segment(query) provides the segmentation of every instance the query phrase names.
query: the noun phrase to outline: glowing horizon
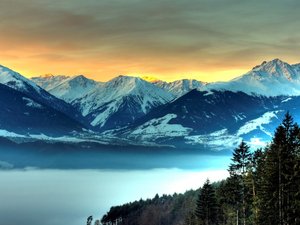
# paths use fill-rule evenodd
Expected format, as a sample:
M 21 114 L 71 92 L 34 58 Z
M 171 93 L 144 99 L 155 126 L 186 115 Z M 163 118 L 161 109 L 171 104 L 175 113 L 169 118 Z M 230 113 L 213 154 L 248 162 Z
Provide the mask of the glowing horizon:
M 185 79 L 192 79 L 208 83 L 222 81 L 230 81 L 230 80 L 243 75 L 252 69 L 254 66 L 250 67 L 247 69 L 236 69 L 221 71 L 215 71 L 204 73 L 198 72 L 184 73 L 190 75 L 179 75 L 175 73 L 174 75 L 170 74 L 163 76 L 148 74 L 126 73 L 119 73 L 111 75 L 105 76 L 95 76 L 95 74 L 91 75 L 88 73 L 82 73 L 78 72 L 72 73 L 71 72 L 67 73 L 51 73 L 53 72 L 45 73 L 31 73 L 26 69 L 22 70 L 2 64 L 1 65 L 9 68 L 19 73 L 23 76 L 30 78 L 40 76 L 54 75 L 53 76 L 63 75 L 73 77 L 71 76 L 83 75 L 88 78 L 97 81 L 102 82 L 106 82 L 120 75 L 138 77 L 150 82 L 152 82 L 155 80 L 159 80 L 163 81 L 168 82 Z M 295 64 L 298 62 L 293 62 L 291 64 Z
M 204 82 L 227 81 L 239 76 L 243 75 L 251 69 L 242 69 L 223 71 L 219 72 L 219 71 L 208 72 L 206 73 L 202 72 L 198 72 L 183 73 L 183 75 L 177 74 L 178 73 L 161 75 L 156 74 L 130 73 L 132 72 L 125 73 L 121 73 L 111 74 L 107 76 L 95 76 L 95 74 L 75 72 L 65 72 L 67 73 L 62 72 L 54 73 L 49 71 L 45 73 L 41 72 L 36 72 L 32 73 L 27 68 L 23 69 L 19 69 L 15 67 L 6 65 L 0 63 L 0 65 L 7 67 L 19 73 L 23 76 L 30 78 L 40 76 L 54 75 L 53 76 L 63 75 L 73 77 L 71 76 L 83 75 L 88 78 L 101 82 L 105 82 L 110 80 L 120 75 L 138 77 L 151 82 L 154 80 L 159 80 L 163 81 L 170 82 L 183 79 L 192 79 Z M 222 79 L 215 79 L 219 77 Z
M 152 76 L 165 81 L 172 81 L 185 78 L 198 80 L 206 82 L 221 81 L 227 81 L 238 76 L 242 75 L 261 62 L 279 58 L 289 63 L 299 63 L 299 47 L 300 31 L 294 28 L 300 26 L 300 16 L 298 12 L 300 2 L 293 0 L 286 2 L 278 0 L 273 0 L 271 8 L 269 2 L 256 0 L 245 2 L 237 0 L 224 1 L 192 0 L 185 2 L 178 0 L 149 1 L 143 0 L 133 0 L 123 1 L 119 0 L 87 1 L 74 0 L 70 2 L 57 0 L 2 0 L 0 4 L 1 10 L 0 63 L 28 77 L 49 74 L 76 75 L 81 74 L 98 81 L 107 81 L 121 74 L 135 76 Z

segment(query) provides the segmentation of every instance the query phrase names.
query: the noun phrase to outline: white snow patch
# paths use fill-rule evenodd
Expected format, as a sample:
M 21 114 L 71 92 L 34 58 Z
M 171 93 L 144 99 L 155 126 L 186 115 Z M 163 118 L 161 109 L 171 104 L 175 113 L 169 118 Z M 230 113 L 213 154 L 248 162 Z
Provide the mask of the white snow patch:
M 204 96 L 207 96 L 215 94 L 210 90 L 207 90 L 207 93 L 204 94 Z
M 31 99 L 24 97 L 22 99 L 27 102 L 26 105 L 26 106 L 34 108 L 38 108 L 42 109 L 43 107 L 43 106 L 36 102 Z
M 153 119 L 135 129 L 130 135 L 133 136 L 142 136 L 143 139 L 149 139 L 147 138 L 156 139 L 162 137 L 179 137 L 184 136 L 191 132 L 192 130 L 191 128 L 183 127 L 182 125 L 178 124 L 169 124 L 170 120 L 177 118 L 177 114 L 168 114 L 163 117 L 157 119 Z
M 293 99 L 289 97 L 290 98 L 288 98 L 284 100 L 280 102 L 282 103 L 287 102 Z
M 31 134 L 30 137 L 40 140 L 54 141 L 71 142 L 82 142 L 83 140 L 81 139 L 69 136 L 54 137 L 48 136 L 44 134 Z
M 277 118 L 276 113 L 278 113 L 278 111 L 271 111 L 273 112 L 268 112 L 264 114 L 260 117 L 256 119 L 250 121 L 246 123 L 237 131 L 237 136 L 241 136 L 241 135 L 249 133 L 254 130 L 259 129 L 265 133 L 269 136 L 272 137 L 272 134 L 265 129 L 262 125 L 267 124 L 269 124 L 272 120 L 273 118 Z
M 228 130 L 226 129 L 222 129 L 206 135 L 197 135 L 186 137 L 184 138 L 186 139 L 188 144 L 193 144 L 193 145 L 197 144 L 201 144 L 206 146 L 211 147 L 217 150 L 222 150 L 225 148 L 234 148 L 236 147 L 238 143 L 242 141 L 242 138 L 235 135 L 228 134 Z
M 120 101 L 114 101 L 116 102 L 112 102 L 106 106 L 107 108 L 106 110 L 97 115 L 91 123 L 92 126 L 100 126 L 100 127 L 104 126 L 107 120 L 111 115 L 117 111 L 121 103 Z
M 0 136 L 3 137 L 24 137 L 24 135 L 22 135 L 12 132 L 6 130 L 0 129 Z

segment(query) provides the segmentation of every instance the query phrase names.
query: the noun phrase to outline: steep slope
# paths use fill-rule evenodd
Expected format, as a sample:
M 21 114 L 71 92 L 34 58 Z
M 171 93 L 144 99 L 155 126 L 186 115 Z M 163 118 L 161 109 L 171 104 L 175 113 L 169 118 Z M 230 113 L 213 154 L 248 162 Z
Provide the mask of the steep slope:
M 170 144 L 179 146 L 183 144 L 194 145 L 206 145 L 210 147 L 221 148 L 230 147 L 234 146 L 243 138 L 250 142 L 257 142 L 251 144 L 263 144 L 262 142 L 268 141 L 284 112 L 288 110 L 295 114 L 300 108 L 300 97 L 296 97 L 290 98 L 282 96 L 274 97 L 252 96 L 241 92 L 219 91 L 202 92 L 194 90 L 175 101 L 155 109 L 132 126 L 124 130 L 117 131 L 118 135 L 123 135 L 138 141 L 154 141 L 159 143 Z
M 181 80 L 174 81 L 172 82 L 156 81 L 152 82 L 157 86 L 171 93 L 177 97 L 177 98 L 180 97 L 185 94 L 194 89 L 201 88 L 208 84 L 207 83 L 196 80 L 190 79 L 183 79 Z
M 0 118 L 0 136 L 9 136 L 13 137 L 18 136 L 17 134 L 29 135 L 30 134 L 40 134 L 40 133 L 52 135 L 60 135 L 69 133 L 75 131 L 82 131 L 82 125 L 76 121 L 67 116 L 63 113 L 23 93 L 2 84 L 0 84 L 0 101 L 1 105 Z
M 80 98 L 87 94 L 89 92 L 101 85 L 101 83 L 93 80 L 89 79 L 82 75 L 77 75 L 79 76 L 69 77 L 62 76 L 48 77 L 40 77 L 32 78 L 33 82 L 34 81 L 50 93 L 58 98 L 59 98 L 69 103 L 78 98 Z
M 219 90 L 242 91 L 248 94 L 256 94 L 268 96 L 289 95 L 300 95 L 300 74 L 299 65 L 291 65 L 278 59 L 273 60 L 268 62 L 263 62 L 262 64 L 255 67 L 247 73 L 228 82 L 218 82 L 207 85 L 206 90 L 214 89 Z
M 79 112 L 76 111 L 73 107 L 62 100 L 57 98 L 49 93 L 39 86 L 32 81 L 22 76 L 22 75 L 3 66 L 0 66 L 0 83 L 5 85 L 20 92 L 37 101 L 45 105 L 55 109 L 61 112 L 78 121 L 82 121 L 82 117 Z
M 92 126 L 101 130 L 116 128 L 127 125 L 149 112 L 152 108 L 166 103 L 172 100 L 174 96 L 154 85 L 136 77 L 120 76 L 109 81 L 105 83 L 84 96 L 73 101 L 72 104 L 78 108 L 86 118 L 90 121 Z

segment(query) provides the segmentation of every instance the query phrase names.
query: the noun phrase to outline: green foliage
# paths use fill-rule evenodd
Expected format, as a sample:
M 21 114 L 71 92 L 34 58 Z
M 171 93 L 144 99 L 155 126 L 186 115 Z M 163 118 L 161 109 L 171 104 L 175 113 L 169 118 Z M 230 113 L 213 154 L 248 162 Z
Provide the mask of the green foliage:
M 199 220 L 199 224 L 208 225 L 213 225 L 217 223 L 217 202 L 214 189 L 210 183 L 208 179 L 203 186 L 200 192 L 198 199 L 196 203 L 197 207 L 196 206 L 195 214 L 198 220 Z
M 249 147 L 243 140 L 238 147 L 234 150 L 233 155 L 232 162 L 229 167 L 229 171 L 231 175 L 233 175 L 244 176 L 245 174 L 246 173 L 251 161 L 251 154 L 249 148 Z
M 298 199 L 297 201 L 297 190 L 299 190 L 299 184 L 297 176 L 299 172 L 299 166 L 297 169 L 297 162 L 299 159 L 299 138 L 300 133 L 298 125 L 292 121 L 294 120 L 289 113 L 287 113 L 281 125 L 277 128 L 271 145 L 265 149 L 265 160 L 259 165 L 263 171 L 262 178 L 258 190 L 258 197 L 259 201 L 258 208 L 259 208 L 258 221 L 261 224 L 265 223 L 272 224 L 296 224 L 295 221 L 299 220 L 297 210 L 299 213 L 299 206 L 297 206 Z

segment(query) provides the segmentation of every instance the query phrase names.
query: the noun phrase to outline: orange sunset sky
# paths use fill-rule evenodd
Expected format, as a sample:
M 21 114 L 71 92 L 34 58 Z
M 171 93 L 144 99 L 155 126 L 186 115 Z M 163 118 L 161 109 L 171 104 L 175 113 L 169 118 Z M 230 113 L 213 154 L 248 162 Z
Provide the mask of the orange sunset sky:
M 51 73 L 56 74 L 72 75 L 83 74 L 90 78 L 101 81 L 106 81 L 120 74 L 139 76 L 153 76 L 163 80 L 170 81 L 183 78 L 190 78 L 206 81 L 228 80 L 244 73 L 263 61 L 279 58 L 292 64 L 300 62 L 299 52 L 300 42 L 300 15 L 298 11 L 300 2 L 295 0 L 251 1 L 229 0 L 190 0 L 186 1 L 178 0 L 85 0 L 60 1 L 56 0 L 0 0 L 0 64 L 15 70 L 28 77 Z

